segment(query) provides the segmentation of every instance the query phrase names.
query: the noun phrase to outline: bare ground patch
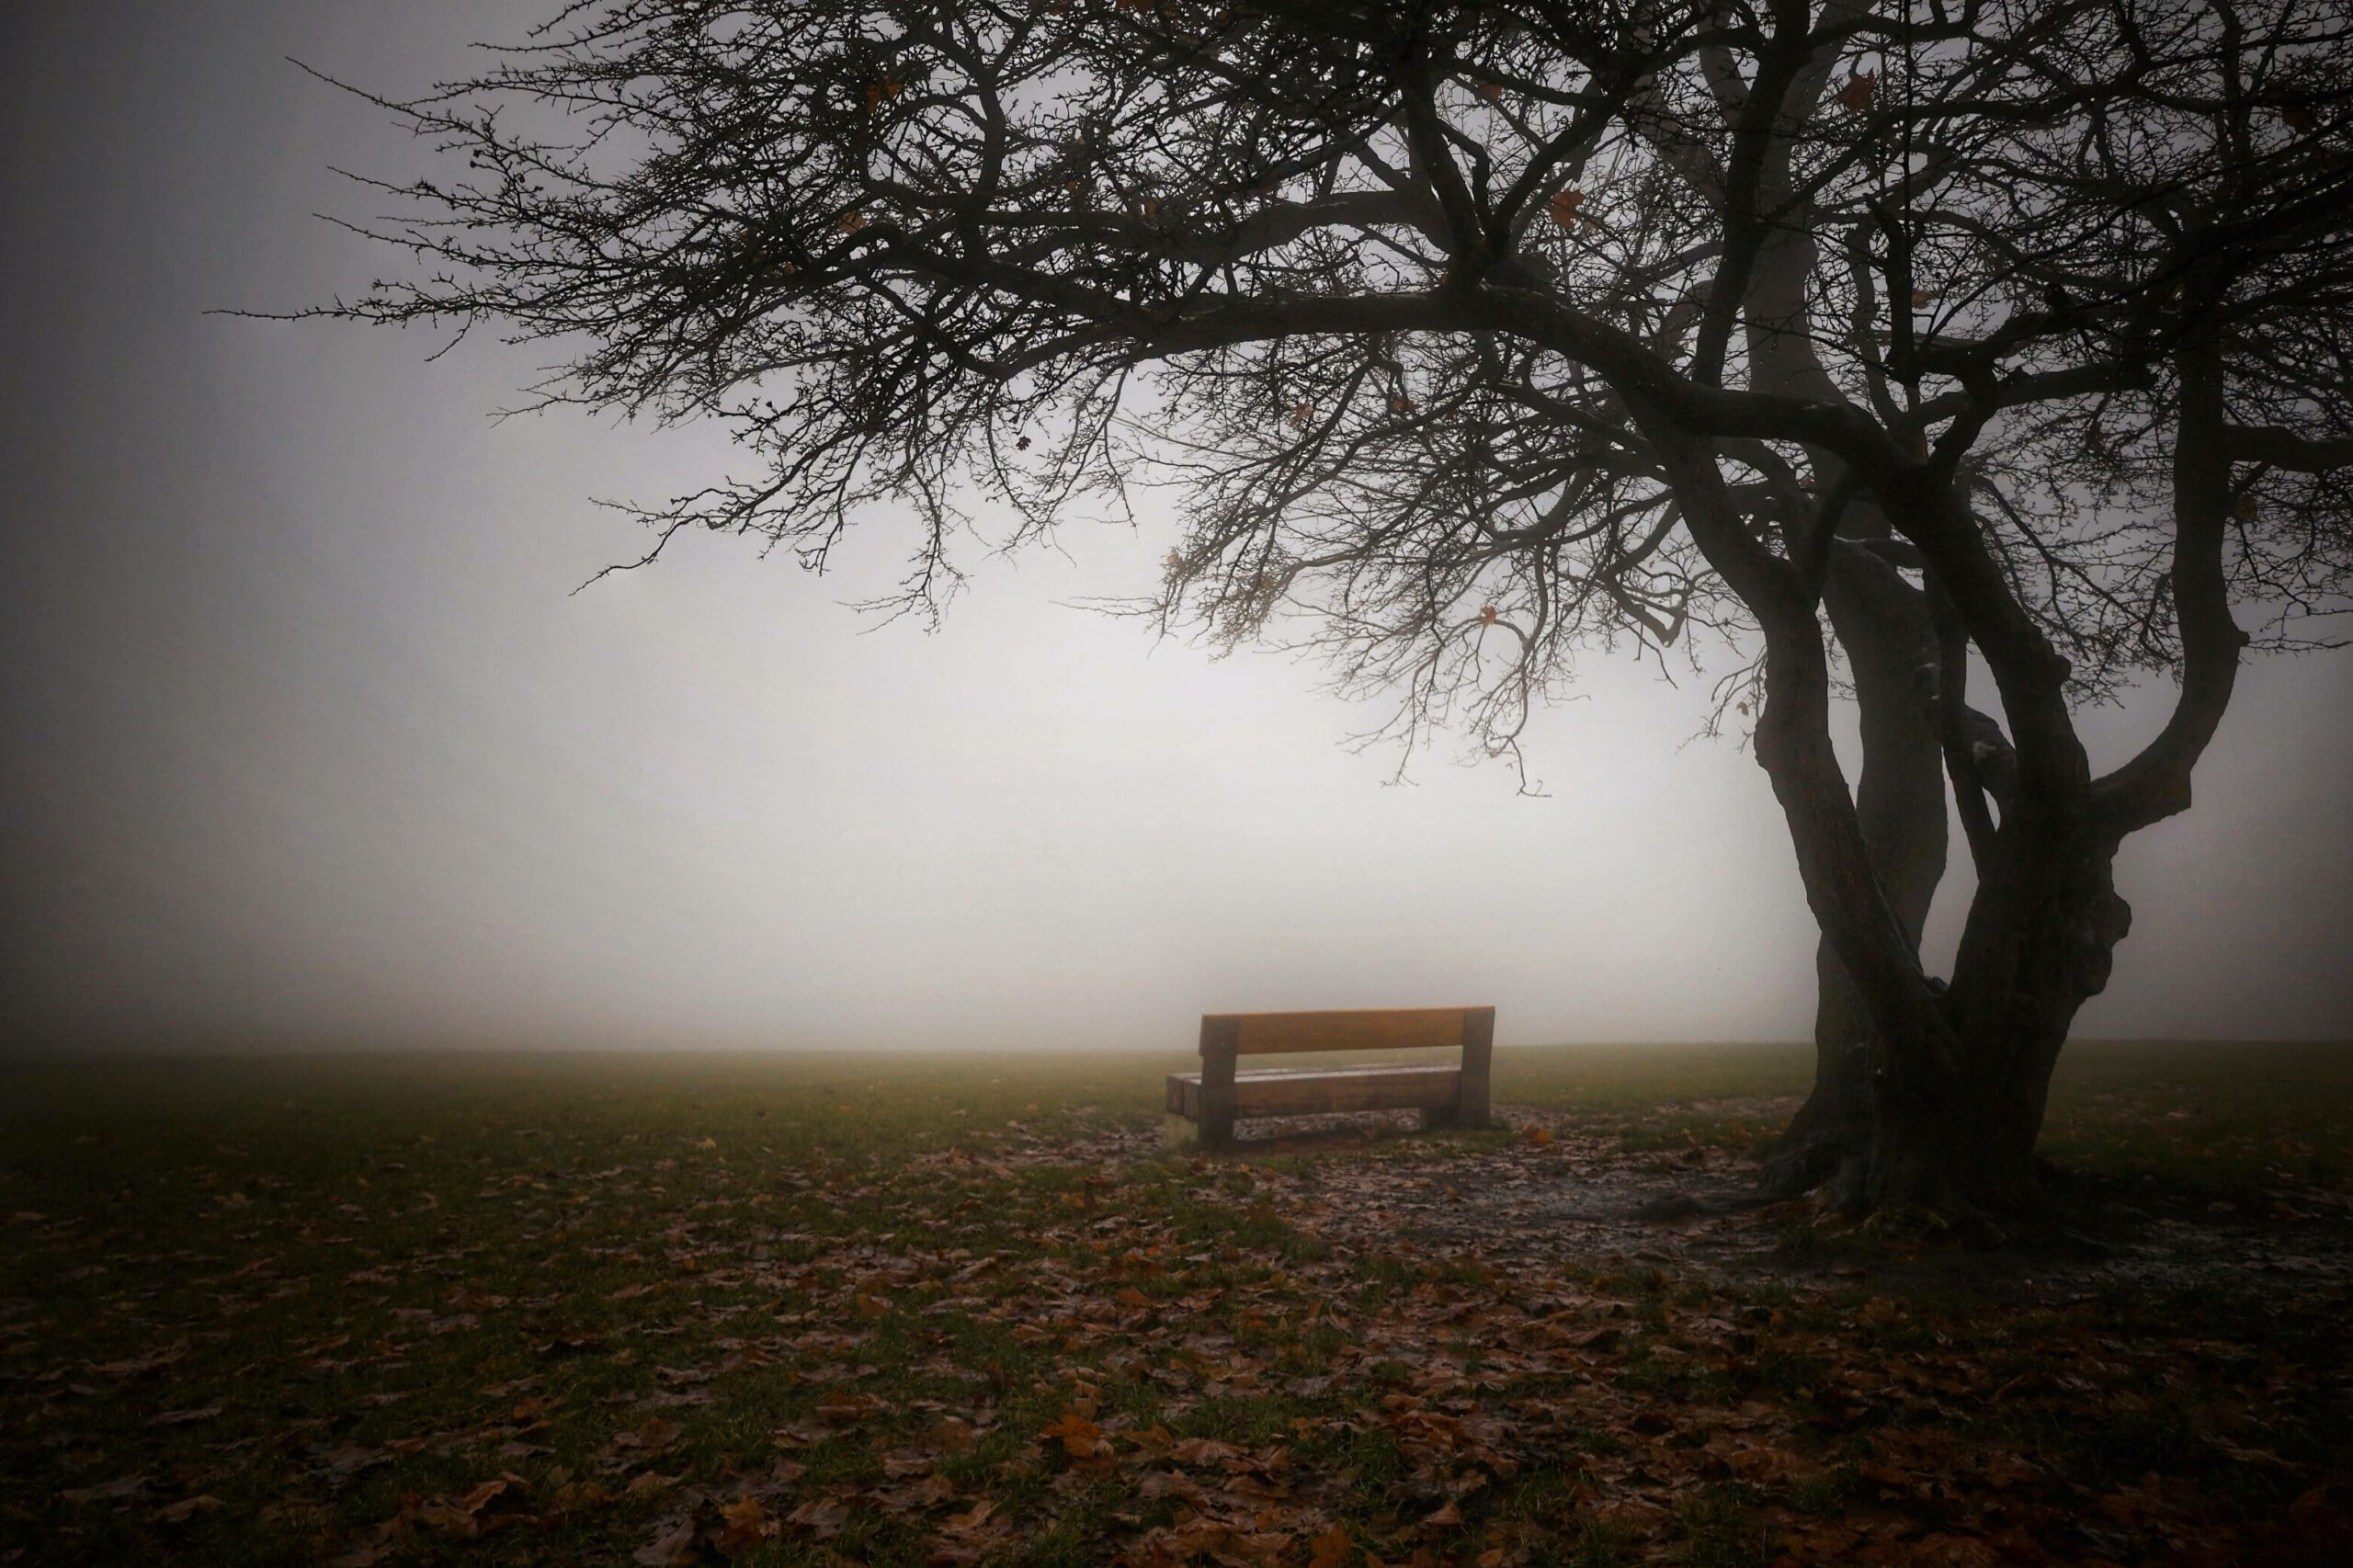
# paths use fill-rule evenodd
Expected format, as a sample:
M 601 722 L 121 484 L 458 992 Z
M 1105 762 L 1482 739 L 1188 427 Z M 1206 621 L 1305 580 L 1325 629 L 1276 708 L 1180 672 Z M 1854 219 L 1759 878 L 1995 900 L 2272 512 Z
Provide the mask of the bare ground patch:
M 1267 1166 L 1255 1202 L 1276 1197 L 1284 1217 L 1347 1254 L 1405 1247 L 1435 1255 L 1472 1255 L 1508 1267 L 1646 1266 L 1715 1280 L 1869 1281 L 1915 1288 L 2291 1291 L 2353 1281 L 2353 1196 L 2282 1174 L 2270 1189 L 2231 1199 L 2076 1174 L 2055 1187 L 2054 1240 L 1976 1252 L 1944 1244 L 1931 1231 L 1891 1234 L 1846 1223 L 1810 1199 L 1763 1205 L 1756 1199 L 1756 1161 L 1743 1151 L 1694 1141 L 1678 1149 L 1630 1146 L 1626 1125 L 1600 1130 L 1571 1112 L 1506 1105 L 1495 1113 L 1508 1137 L 1417 1136 L 1411 1112 L 1292 1118 L 1242 1125 L 1236 1147 L 1212 1158 Z M 1131 1161 L 1161 1157 L 1156 1136 L 1113 1131 L 1013 1158 Z M 1697 1116 L 1768 1125 L 1795 1108 L 1790 1097 L 1752 1096 L 1692 1102 L 1677 1108 Z

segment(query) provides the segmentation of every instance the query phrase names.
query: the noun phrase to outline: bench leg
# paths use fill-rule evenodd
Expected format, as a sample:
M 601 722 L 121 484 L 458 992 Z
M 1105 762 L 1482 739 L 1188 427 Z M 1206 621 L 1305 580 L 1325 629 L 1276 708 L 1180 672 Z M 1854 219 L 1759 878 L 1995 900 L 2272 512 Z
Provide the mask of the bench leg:
M 1164 1119 L 1164 1145 L 1168 1152 L 1186 1152 L 1198 1148 L 1201 1142 L 1199 1125 L 1190 1119 L 1175 1112 L 1165 1112 Z
M 1490 1091 L 1495 1009 L 1489 1006 L 1466 1012 L 1457 1119 L 1460 1125 L 1471 1128 L 1484 1128 L 1490 1125 Z
M 1232 1143 L 1236 1115 L 1236 1082 L 1239 1031 L 1238 1018 L 1204 1016 L 1200 1038 L 1202 1065 L 1199 1137 L 1204 1145 L 1222 1148 Z

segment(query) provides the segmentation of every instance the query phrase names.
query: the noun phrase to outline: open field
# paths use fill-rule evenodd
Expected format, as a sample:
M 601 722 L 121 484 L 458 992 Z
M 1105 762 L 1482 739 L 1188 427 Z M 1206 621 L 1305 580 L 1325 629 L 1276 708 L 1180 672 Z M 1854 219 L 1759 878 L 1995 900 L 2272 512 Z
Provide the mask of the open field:
M 1922 1237 L 1847 1232 L 1801 1205 L 1738 1213 L 1722 1201 L 1805 1085 L 1809 1052 L 1778 1046 L 1500 1050 L 1497 1131 L 1298 1137 L 1207 1160 L 1158 1155 L 1159 1075 L 1185 1058 L 506 1056 L 121 1061 L 0 1069 L 0 1562 L 849 1563 L 1207 1563 L 2334 1562 L 2351 1560 L 2353 1046 L 2086 1045 L 2063 1068 L 2048 1138 L 2086 1237 L 2068 1256 L 1956 1260 Z M 1635 1210 L 1667 1191 L 1699 1196 L 1650 1222 Z

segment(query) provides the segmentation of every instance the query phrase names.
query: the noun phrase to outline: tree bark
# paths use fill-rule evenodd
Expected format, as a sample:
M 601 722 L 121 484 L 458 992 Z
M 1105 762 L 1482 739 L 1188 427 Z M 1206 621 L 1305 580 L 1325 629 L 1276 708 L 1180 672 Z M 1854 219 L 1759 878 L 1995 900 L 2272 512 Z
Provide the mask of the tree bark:
M 1861 765 L 1853 801 L 1870 865 L 1915 960 L 1924 922 L 1946 866 L 1948 836 L 1943 755 L 1937 716 L 1938 639 L 1927 598 L 1873 547 L 1889 537 L 1887 520 L 1874 502 L 1865 501 L 1829 545 L 1821 594 L 1853 681 L 1860 722 Z M 1786 1198 L 1826 1184 L 1839 1207 L 1852 1210 L 1863 1206 L 1873 1146 L 1874 1106 L 1870 1070 L 1876 1036 L 1863 996 L 1826 933 L 1817 944 L 1816 1069 L 1812 1092 L 1780 1139 L 1762 1175 L 1761 1189 Z M 1750 381 L 1757 389 L 1836 401 L 1843 393 L 1823 368 L 1813 336 L 1807 284 L 1817 264 L 1818 242 L 1810 225 L 1794 223 L 1766 234 L 1757 248 L 1745 303 Z M 1768 153 L 1761 182 L 1775 202 L 1788 201 L 1788 147 Z M 1809 452 L 1820 494 L 1843 482 L 1847 465 L 1825 450 Z
M 2059 697 L 2066 664 L 1994 593 L 1979 541 L 1926 506 L 1907 514 L 1907 531 L 1935 562 L 1938 594 L 1963 571 L 1976 575 L 1979 608 L 1964 633 L 1959 595 L 1943 628 L 1949 759 L 1965 807 L 1977 806 L 1979 884 L 1940 1010 L 1950 1025 L 1958 1053 L 1947 1104 L 1901 1093 L 1879 1096 L 1865 1201 L 1874 1207 L 1922 1205 L 1946 1214 L 2035 1212 L 2044 1199 L 2034 1154 L 2055 1064 L 2080 1006 L 2107 986 L 2115 946 L 2130 930 L 2131 910 L 2113 887 L 2113 859 L 2126 835 L 2189 805 L 2191 774 L 2226 710 L 2247 635 L 2231 617 L 2222 558 L 2234 483 L 2221 358 L 2211 344 L 2193 335 L 2175 355 L 2182 392 L 2174 439 L 2172 584 L 2183 653 L 2182 690 L 2165 730 L 2121 768 L 2095 780 Z M 1980 771 L 1958 739 L 1966 636 L 1985 651 L 2019 733 L 2016 759 L 2004 758 L 1999 784 Z M 1980 791 L 1996 793 L 2003 819 L 1992 831 L 1983 823 Z
M 1980 967 L 1964 960 L 1943 1004 L 1960 1045 L 1961 1071 L 1947 1105 L 1882 1104 L 1877 1109 L 1863 1201 L 1870 1207 L 1922 1206 L 1946 1214 L 2037 1215 L 2045 1202 L 2034 1149 L 2043 1122 L 2051 1077 L 2080 1006 L 2106 987 L 2115 947 L 2130 930 L 2131 908 L 2115 892 L 2111 871 L 2116 842 L 2087 824 L 2052 823 L 2041 802 L 2022 801 L 1973 902 L 1963 949 Z
M 1943 757 L 1936 719 L 1937 647 L 1926 597 L 1866 544 L 1842 541 L 1833 550 L 1824 598 L 1854 681 L 1860 719 L 1862 763 L 1856 789 L 1856 809 L 1867 847 L 1898 921 L 1915 949 L 1947 862 L 1948 834 Z M 1870 1062 L 1873 1030 L 1860 994 L 1826 937 L 1817 946 L 1816 1071 L 1811 1094 L 1782 1136 L 1762 1176 L 1762 1190 L 1779 1198 L 1826 1185 L 1842 1209 L 1862 1205 L 1873 1140 Z

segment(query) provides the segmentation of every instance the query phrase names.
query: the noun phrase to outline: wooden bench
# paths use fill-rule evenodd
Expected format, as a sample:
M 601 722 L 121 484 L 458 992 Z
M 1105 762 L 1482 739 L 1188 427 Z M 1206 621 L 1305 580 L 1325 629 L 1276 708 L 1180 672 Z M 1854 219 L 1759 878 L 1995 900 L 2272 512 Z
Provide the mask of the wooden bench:
M 1425 1128 L 1449 1124 L 1481 1126 L 1487 1124 L 1495 1008 L 1485 1007 L 1203 1015 L 1199 1028 L 1200 1072 L 1171 1074 L 1166 1081 L 1166 1143 L 1171 1148 L 1229 1143 L 1237 1118 L 1404 1108 L 1419 1109 Z M 1358 1051 L 1459 1046 L 1461 1063 L 1351 1067 L 1335 1070 L 1278 1070 L 1239 1074 L 1236 1063 L 1242 1055 L 1331 1051 Z

